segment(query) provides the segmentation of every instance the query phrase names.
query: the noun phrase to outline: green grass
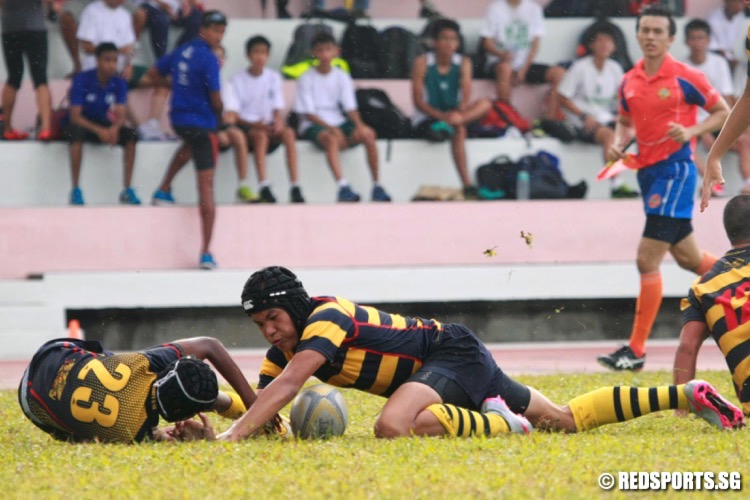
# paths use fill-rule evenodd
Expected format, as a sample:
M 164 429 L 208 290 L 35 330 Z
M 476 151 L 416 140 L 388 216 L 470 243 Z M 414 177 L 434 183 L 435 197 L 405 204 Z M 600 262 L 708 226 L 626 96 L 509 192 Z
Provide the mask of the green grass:
M 384 400 L 356 391 L 342 391 L 349 407 L 350 424 L 344 437 L 325 441 L 289 441 L 258 439 L 236 444 L 209 442 L 187 443 L 150 443 L 138 445 L 78 445 L 55 442 L 28 422 L 18 407 L 15 391 L 0 391 L 0 482 L 9 498 L 69 497 L 82 498 L 303 498 L 439 498 L 460 497 L 585 498 L 597 495 L 624 497 L 624 492 L 602 492 L 597 485 L 597 477 L 604 472 L 633 471 L 739 471 L 750 480 L 750 431 L 720 432 L 695 418 L 675 418 L 669 411 L 575 435 L 536 433 L 530 436 L 506 436 L 489 439 L 404 439 L 388 441 L 374 439 L 371 428 Z M 516 377 L 520 381 L 539 389 L 555 401 L 563 403 L 578 395 L 605 385 L 660 385 L 671 380 L 671 374 L 650 372 L 641 374 L 589 374 Z M 700 373 L 726 395 L 732 395 L 729 375 L 724 372 Z M 706 492 L 671 492 L 667 496 L 686 498 L 709 496 Z M 228 421 L 213 417 L 218 430 L 227 429 Z

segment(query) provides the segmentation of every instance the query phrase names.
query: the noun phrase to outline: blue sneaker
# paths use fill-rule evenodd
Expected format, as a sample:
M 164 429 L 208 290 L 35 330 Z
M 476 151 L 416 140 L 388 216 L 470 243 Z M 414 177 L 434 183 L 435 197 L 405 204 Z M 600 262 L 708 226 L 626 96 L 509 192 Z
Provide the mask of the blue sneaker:
M 121 204 L 137 205 L 141 205 L 141 201 L 136 194 L 134 189 L 131 187 L 125 189 L 120 193 L 119 200 Z
M 392 202 L 391 197 L 387 193 L 382 186 L 378 185 L 374 185 L 372 192 L 372 201 L 379 202 Z
M 217 265 L 213 258 L 212 254 L 207 252 L 200 255 L 199 263 L 199 267 L 204 270 L 212 270 L 216 269 Z
M 168 191 L 156 190 L 152 198 L 152 205 L 160 206 L 175 205 L 175 200 L 170 192 Z
M 85 203 L 82 192 L 83 191 L 77 186 L 72 189 L 70 196 L 70 205 L 81 206 L 85 205 Z
M 346 185 L 341 187 L 338 192 L 337 201 L 342 202 L 360 202 L 360 195 L 353 191 L 350 186 Z

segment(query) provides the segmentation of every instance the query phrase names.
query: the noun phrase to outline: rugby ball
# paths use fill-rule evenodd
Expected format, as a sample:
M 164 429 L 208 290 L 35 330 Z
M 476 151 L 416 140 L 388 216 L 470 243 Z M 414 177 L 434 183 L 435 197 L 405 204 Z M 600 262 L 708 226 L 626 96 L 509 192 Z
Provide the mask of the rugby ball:
M 348 410 L 342 394 L 334 387 L 324 384 L 319 384 L 308 388 L 299 393 L 293 401 L 290 416 L 291 427 L 294 436 L 304 439 L 323 439 L 344 434 L 348 420 Z

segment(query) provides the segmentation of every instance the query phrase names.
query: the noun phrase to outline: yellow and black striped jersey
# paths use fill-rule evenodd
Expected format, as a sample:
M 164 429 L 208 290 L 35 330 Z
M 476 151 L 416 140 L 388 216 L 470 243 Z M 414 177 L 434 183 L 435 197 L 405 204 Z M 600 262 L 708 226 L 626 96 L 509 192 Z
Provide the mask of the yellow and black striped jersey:
M 150 437 L 152 428 L 158 425 L 159 419 L 153 385 L 158 373 L 184 354 L 178 344 L 167 344 L 139 352 L 116 354 L 104 350 L 99 342 L 70 339 L 59 339 L 45 344 L 36 353 L 25 373 L 19 388 L 19 401 L 25 414 L 39 427 L 57 439 L 79 441 L 131 442 Z
M 326 358 L 326 363 L 313 374 L 321 380 L 334 386 L 355 388 L 374 394 L 388 397 L 413 374 L 421 367 L 433 344 L 442 335 L 443 325 L 437 321 L 406 317 L 387 313 L 368 306 L 361 306 L 339 297 L 314 297 L 312 311 L 304 327 L 299 343 L 294 352 L 285 353 L 274 346 L 269 349 L 261 367 L 259 388 L 263 388 L 279 375 L 295 353 L 310 349 L 319 352 Z
M 736 391 L 746 414 L 750 412 L 750 247 L 729 250 L 710 270 L 694 282 L 688 297 L 682 301 L 683 323 L 698 321 L 705 323 L 726 359 L 728 367 L 732 374 Z

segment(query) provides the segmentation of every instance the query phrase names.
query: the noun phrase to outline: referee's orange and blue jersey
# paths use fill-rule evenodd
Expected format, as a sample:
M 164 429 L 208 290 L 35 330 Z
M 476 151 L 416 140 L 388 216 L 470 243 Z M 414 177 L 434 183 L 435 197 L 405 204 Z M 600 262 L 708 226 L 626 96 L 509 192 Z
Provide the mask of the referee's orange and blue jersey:
M 692 219 L 697 175 L 693 157 L 695 139 L 685 143 L 680 143 L 669 137 L 668 133 L 671 122 L 687 127 L 697 124 L 697 106 L 710 110 L 722 99 L 719 92 L 713 88 L 704 74 L 698 70 L 676 60 L 667 53 L 658 71 L 650 76 L 646 74 L 643 60 L 639 61 L 632 70 L 626 73 L 620 86 L 620 114 L 631 119 L 639 151 L 637 158 L 639 169 L 637 176 L 646 214 L 677 219 Z

